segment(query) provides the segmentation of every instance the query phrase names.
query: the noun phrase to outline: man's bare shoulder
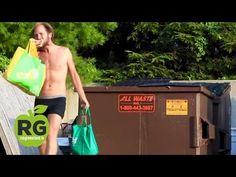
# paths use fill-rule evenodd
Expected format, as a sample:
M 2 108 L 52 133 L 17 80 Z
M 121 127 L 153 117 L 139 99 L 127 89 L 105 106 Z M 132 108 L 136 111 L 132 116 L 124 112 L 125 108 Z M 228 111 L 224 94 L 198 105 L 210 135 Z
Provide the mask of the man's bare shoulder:
M 72 56 L 70 49 L 68 47 L 62 46 L 57 45 L 56 47 L 55 45 L 57 53 L 61 55 L 62 56 L 68 57 Z
M 68 47 L 56 45 L 56 49 L 60 51 L 66 52 L 70 52 L 70 49 Z

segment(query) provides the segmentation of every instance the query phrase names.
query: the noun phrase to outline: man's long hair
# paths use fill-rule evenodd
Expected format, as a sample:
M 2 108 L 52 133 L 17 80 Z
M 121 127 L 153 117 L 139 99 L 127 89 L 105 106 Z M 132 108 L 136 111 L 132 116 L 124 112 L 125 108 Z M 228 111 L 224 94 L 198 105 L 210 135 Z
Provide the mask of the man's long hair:
M 45 22 L 37 22 L 34 26 L 31 32 L 31 36 L 33 37 L 34 36 L 34 32 L 36 28 L 37 27 L 41 25 L 45 27 L 45 28 L 48 33 L 52 33 L 52 36 L 51 40 L 54 41 L 54 29 L 49 23 Z

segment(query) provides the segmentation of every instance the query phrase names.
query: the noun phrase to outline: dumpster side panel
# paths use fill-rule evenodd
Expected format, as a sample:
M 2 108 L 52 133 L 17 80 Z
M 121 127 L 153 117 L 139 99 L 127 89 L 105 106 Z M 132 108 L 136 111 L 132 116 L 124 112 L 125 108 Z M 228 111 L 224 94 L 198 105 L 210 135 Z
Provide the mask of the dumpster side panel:
M 117 97 L 118 93 L 110 93 L 106 92 L 102 93 L 98 93 L 86 93 L 87 97 L 90 103 L 91 111 L 93 119 L 93 126 L 97 141 L 100 150 L 100 154 L 140 154 L 139 149 L 139 143 L 140 116 L 139 114 L 119 113 L 117 109 Z
M 143 129 L 144 133 L 141 134 L 143 135 L 142 152 L 144 154 L 196 154 L 196 148 L 191 148 L 191 141 L 193 133 L 190 134 L 191 131 L 190 126 L 191 120 L 190 122 L 190 117 L 196 117 L 196 109 L 195 94 L 187 93 L 189 94 L 183 93 L 157 93 L 156 98 L 156 110 L 154 114 L 144 114 L 142 119 L 144 128 Z M 171 101 L 172 100 L 176 100 L 177 102 L 173 101 L 172 106 L 175 107 L 176 105 L 176 110 L 171 113 L 173 115 L 167 115 L 167 100 Z M 188 102 L 187 115 L 177 115 L 182 113 L 177 111 L 182 105 L 184 100 Z M 184 111 L 183 114 L 187 114 Z

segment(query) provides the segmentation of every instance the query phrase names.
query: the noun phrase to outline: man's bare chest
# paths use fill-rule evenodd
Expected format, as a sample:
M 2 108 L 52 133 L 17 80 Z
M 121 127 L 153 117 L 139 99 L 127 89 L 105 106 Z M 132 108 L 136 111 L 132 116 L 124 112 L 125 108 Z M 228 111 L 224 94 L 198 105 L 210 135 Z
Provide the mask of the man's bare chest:
M 47 67 L 58 67 L 64 65 L 66 65 L 66 58 L 61 54 L 53 54 L 42 52 L 44 53 L 40 53 L 39 56 L 39 57 Z

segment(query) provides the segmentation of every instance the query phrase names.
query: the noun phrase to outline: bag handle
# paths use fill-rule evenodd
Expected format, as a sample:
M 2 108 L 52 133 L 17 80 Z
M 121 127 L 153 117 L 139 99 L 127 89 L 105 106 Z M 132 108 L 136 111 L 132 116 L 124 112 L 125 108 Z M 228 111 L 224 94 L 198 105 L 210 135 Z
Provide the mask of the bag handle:
M 26 50 L 28 53 L 34 57 L 37 57 L 38 59 L 38 54 L 36 45 L 33 38 L 30 38 L 27 45 Z
M 31 41 L 30 39 L 27 45 L 26 50 L 29 54 L 31 44 L 30 40 Z
M 87 107 L 85 112 L 87 113 L 85 114 L 89 116 L 90 124 L 92 124 L 92 118 L 91 114 L 90 107 Z
M 88 116 L 89 118 L 90 124 L 92 124 L 92 119 L 91 112 L 89 107 L 85 108 L 80 108 L 79 113 L 78 119 L 79 119 L 83 116 Z M 87 125 L 86 119 L 84 119 L 82 125 Z

